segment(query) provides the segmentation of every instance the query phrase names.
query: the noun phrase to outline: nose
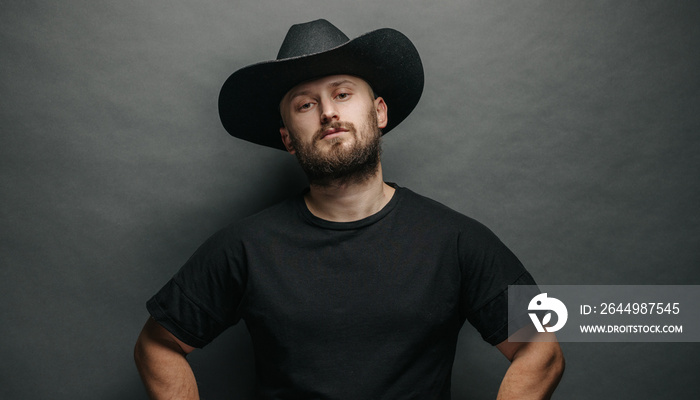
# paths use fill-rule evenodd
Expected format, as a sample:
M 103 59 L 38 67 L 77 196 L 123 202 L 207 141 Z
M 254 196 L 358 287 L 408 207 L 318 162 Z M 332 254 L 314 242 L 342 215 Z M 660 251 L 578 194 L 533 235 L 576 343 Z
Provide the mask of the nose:
M 338 111 L 335 105 L 331 99 L 326 99 L 321 102 L 321 123 L 326 124 L 335 120 L 339 119 Z

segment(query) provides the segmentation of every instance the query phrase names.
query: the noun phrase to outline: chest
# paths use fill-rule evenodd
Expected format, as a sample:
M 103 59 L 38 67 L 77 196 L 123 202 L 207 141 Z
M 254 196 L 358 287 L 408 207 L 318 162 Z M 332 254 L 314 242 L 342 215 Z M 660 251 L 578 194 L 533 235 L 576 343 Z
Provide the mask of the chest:
M 455 245 L 450 239 L 427 242 L 411 238 L 392 239 L 366 234 L 361 235 L 351 232 L 341 232 L 311 241 L 288 238 L 249 248 L 249 265 L 243 315 L 249 327 L 271 337 L 290 335 L 296 337 L 307 335 L 314 338 L 370 335 L 374 337 L 416 330 L 433 332 L 447 326 L 454 326 L 460 297 L 460 273 Z

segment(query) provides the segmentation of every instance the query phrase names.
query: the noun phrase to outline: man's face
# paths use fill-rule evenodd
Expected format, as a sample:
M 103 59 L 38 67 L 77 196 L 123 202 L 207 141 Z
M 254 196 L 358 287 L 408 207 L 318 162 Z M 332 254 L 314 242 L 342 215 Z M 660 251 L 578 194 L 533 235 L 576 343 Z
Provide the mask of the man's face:
M 381 133 L 379 129 L 387 125 L 387 108 L 382 98 L 374 99 L 370 86 L 363 80 L 354 76 L 342 75 L 334 75 L 299 84 L 288 92 L 280 103 L 280 110 L 285 125 L 280 131 L 284 144 L 289 152 L 296 155 L 302 167 L 313 184 L 326 184 L 336 181 L 361 180 L 376 172 L 379 160 Z

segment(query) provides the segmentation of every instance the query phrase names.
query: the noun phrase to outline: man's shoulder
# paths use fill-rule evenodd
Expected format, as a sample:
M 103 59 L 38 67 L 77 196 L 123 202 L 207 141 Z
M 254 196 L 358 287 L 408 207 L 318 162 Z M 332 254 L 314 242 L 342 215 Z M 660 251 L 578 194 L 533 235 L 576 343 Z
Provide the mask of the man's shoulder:
M 264 231 L 269 230 L 277 226 L 282 226 L 290 224 L 293 220 L 298 219 L 298 206 L 299 196 L 291 196 L 270 206 L 264 208 L 247 216 L 241 218 L 231 223 L 221 230 L 231 235 L 248 234 L 258 231 Z
M 429 225 L 441 230 L 449 230 L 459 234 L 463 234 L 491 237 L 495 234 L 486 226 L 478 220 L 459 211 L 441 202 L 406 188 L 402 188 L 403 196 L 404 210 L 410 214 L 410 218 L 418 223 Z
M 444 218 L 461 222 L 478 223 L 475 219 L 441 202 L 434 199 L 418 193 L 408 188 L 400 188 L 403 192 L 403 200 L 404 206 L 419 215 L 436 218 Z

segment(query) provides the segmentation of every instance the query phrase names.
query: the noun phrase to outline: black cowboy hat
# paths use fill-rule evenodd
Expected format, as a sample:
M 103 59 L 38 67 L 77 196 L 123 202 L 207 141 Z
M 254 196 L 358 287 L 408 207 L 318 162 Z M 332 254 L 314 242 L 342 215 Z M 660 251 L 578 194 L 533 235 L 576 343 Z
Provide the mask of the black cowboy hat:
M 407 117 L 416 105 L 422 93 L 424 80 L 422 63 L 415 47 L 407 37 L 398 31 L 387 28 L 371 31 L 352 40 L 325 19 L 311 22 L 293 25 L 289 30 L 275 60 L 250 65 L 235 72 L 225 82 L 219 95 L 219 113 L 223 126 L 232 136 L 265 146 L 285 150 L 279 134 L 280 122 L 279 103 L 284 95 L 292 88 L 300 83 L 325 76 L 345 74 L 360 77 L 369 83 L 376 95 L 384 98 L 389 110 L 388 124 L 382 131 L 387 133 Z

